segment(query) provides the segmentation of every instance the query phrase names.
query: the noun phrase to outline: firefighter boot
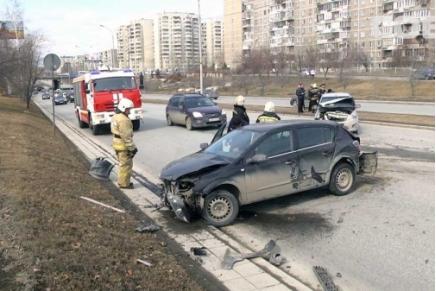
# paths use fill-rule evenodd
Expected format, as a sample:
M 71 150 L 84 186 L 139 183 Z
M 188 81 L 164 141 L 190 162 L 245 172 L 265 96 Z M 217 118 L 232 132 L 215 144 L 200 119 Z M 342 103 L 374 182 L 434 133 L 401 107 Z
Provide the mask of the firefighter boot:
M 132 172 L 133 163 L 132 159 L 129 154 L 128 151 L 118 151 L 117 154 L 117 158 L 119 163 L 118 180 L 118 185 L 122 188 L 133 188 L 131 182 L 130 184 L 130 179 Z

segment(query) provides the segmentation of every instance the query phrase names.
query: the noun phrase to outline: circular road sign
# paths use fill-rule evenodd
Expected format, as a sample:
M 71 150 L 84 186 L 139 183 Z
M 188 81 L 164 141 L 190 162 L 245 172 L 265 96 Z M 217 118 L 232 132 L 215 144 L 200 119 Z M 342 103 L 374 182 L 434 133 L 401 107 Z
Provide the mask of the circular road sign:
M 56 71 L 60 66 L 61 62 L 60 58 L 55 54 L 49 54 L 45 56 L 43 61 L 45 69 L 52 71 Z

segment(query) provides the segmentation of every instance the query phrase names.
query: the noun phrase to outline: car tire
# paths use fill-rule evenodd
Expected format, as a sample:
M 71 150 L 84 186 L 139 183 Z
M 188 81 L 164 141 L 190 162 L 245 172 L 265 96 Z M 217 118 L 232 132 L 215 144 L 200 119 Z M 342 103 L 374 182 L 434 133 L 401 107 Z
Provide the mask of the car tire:
M 330 178 L 330 182 L 329 187 L 330 191 L 337 196 L 342 196 L 347 194 L 351 192 L 354 186 L 356 178 L 355 172 L 353 166 L 348 163 L 341 163 L 336 165 L 334 169 Z
M 89 112 L 89 127 L 91 130 L 94 136 L 95 135 L 99 135 L 100 133 L 100 126 L 98 125 L 92 125 L 92 122 L 91 115 Z
M 137 120 L 132 120 L 133 130 L 135 131 L 139 130 L 140 126 L 140 121 L 139 119 Z
M 84 122 L 80 120 L 79 113 L 76 112 L 77 120 L 78 120 L 78 124 L 80 128 L 85 128 L 89 125 Z
M 185 124 L 187 129 L 190 130 L 194 129 L 193 128 L 192 124 L 192 120 L 189 116 L 188 118 L 187 116 Z
M 222 189 L 219 189 L 214 191 L 205 197 L 203 207 L 202 216 L 209 224 L 214 226 L 219 227 L 231 224 L 236 218 L 238 214 L 239 210 L 239 203 L 237 199 L 233 194 L 226 190 Z
M 170 116 L 169 115 L 168 113 L 166 116 L 167 125 L 169 126 L 173 126 L 174 125 L 173 121 L 172 121 Z

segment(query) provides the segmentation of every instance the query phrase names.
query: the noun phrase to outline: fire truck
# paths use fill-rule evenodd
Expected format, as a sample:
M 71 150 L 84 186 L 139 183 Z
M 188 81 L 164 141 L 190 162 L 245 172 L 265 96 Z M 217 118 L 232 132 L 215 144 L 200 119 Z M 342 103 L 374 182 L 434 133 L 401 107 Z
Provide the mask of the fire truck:
M 73 80 L 75 111 L 79 126 L 81 128 L 89 127 L 95 135 L 100 133 L 102 128 L 110 124 L 112 116 L 115 114 L 115 110 L 119 102 L 123 98 L 128 98 L 133 102 L 134 108 L 130 110 L 129 118 L 132 120 L 134 130 L 140 129 L 140 121 L 143 117 L 143 112 L 141 98 L 141 94 L 136 83 L 135 77 L 133 72 L 129 70 L 124 71 L 94 71 L 81 75 Z

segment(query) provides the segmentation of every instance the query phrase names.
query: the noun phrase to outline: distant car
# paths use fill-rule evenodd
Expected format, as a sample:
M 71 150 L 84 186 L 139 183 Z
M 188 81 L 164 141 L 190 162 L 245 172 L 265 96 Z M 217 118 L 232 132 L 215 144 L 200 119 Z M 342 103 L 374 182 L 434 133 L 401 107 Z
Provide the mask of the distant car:
M 204 89 L 203 95 L 210 98 L 215 99 L 215 100 L 218 99 L 219 95 L 218 91 L 218 87 L 214 86 L 215 87 L 208 87 Z
M 221 111 L 223 110 L 207 97 L 200 94 L 177 94 L 170 98 L 166 108 L 166 116 L 167 124 L 170 126 L 174 124 L 178 124 L 185 125 L 188 130 L 196 128 L 215 126 L 219 126 L 225 122 L 226 122 L 226 115 Z
M 66 104 L 68 103 L 68 101 L 64 93 L 59 90 L 58 89 L 55 93 L 54 98 L 53 96 L 55 105 Z
M 160 177 L 163 183 L 164 202 L 175 212 L 177 218 L 187 222 L 200 213 L 206 221 L 215 226 L 224 226 L 232 223 L 237 217 L 240 206 L 327 186 L 333 194 L 340 196 L 353 192 L 357 174 L 369 173 L 374 174 L 377 167 L 377 152 L 362 153 L 360 149 L 360 139 L 352 134 L 336 123 L 328 121 L 293 120 L 273 123 L 248 125 L 222 136 L 225 126 L 222 126 L 213 139 L 210 145 L 202 144 L 201 151 L 172 162 L 162 169 Z
M 359 130 L 359 120 L 357 112 L 357 107 L 353 98 L 349 93 L 344 93 L 326 93 L 321 96 L 315 115 L 315 120 L 328 120 L 337 122 L 341 124 L 348 130 L 352 132 L 357 134 Z
M 419 80 L 435 80 L 435 72 L 434 68 L 425 68 L 423 69 L 415 70 L 414 73 L 413 72 L 415 78 Z
M 50 93 L 46 92 L 43 92 L 41 96 L 43 100 L 50 99 Z

